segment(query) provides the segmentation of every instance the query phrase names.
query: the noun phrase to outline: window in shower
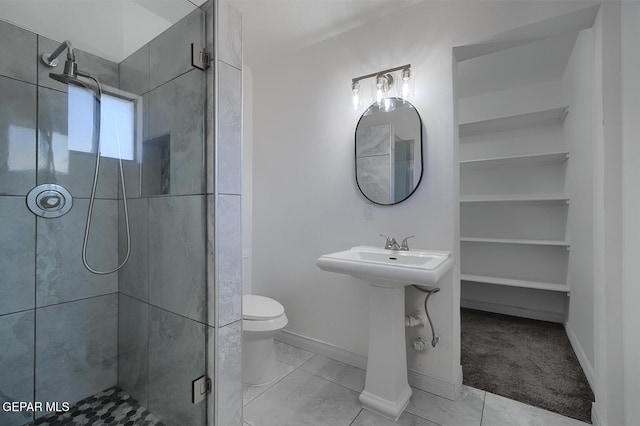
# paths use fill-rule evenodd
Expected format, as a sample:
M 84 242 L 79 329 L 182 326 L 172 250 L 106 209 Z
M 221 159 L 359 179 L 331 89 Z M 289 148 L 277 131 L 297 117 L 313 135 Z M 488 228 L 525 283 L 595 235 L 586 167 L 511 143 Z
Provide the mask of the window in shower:
M 105 157 L 118 158 L 125 160 L 134 160 L 135 146 L 135 133 L 136 101 L 122 98 L 103 93 L 101 98 L 100 135 L 101 155 Z M 68 150 L 90 153 L 95 153 L 95 149 L 93 137 L 94 119 L 94 97 L 91 91 L 77 87 L 69 86 L 68 97 Z

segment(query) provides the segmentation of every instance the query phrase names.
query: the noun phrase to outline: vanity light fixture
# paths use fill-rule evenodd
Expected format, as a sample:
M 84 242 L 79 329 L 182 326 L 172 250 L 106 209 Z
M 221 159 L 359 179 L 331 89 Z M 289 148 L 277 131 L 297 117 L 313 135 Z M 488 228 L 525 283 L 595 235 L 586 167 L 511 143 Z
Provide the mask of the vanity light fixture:
M 371 94 L 375 93 L 375 101 L 380 109 L 387 111 L 395 110 L 395 97 L 400 97 L 406 100 L 410 95 L 410 87 L 409 83 L 411 78 L 411 65 L 407 64 L 399 67 L 392 68 L 369 74 L 352 79 L 352 104 L 355 111 L 360 107 L 363 96 L 360 81 L 375 78 L 375 85 L 372 89 Z M 401 93 L 392 93 L 393 89 L 396 89 L 394 82 L 401 79 L 402 83 Z M 373 101 L 373 95 L 371 100 Z

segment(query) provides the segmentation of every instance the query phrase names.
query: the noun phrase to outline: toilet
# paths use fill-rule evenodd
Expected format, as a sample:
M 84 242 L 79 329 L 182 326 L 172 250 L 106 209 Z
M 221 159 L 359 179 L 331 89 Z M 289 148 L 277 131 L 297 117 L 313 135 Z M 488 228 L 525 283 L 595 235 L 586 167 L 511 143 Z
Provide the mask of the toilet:
M 283 307 L 279 302 L 267 297 L 255 295 L 243 295 L 242 311 L 243 315 L 243 347 L 242 352 L 243 382 L 252 385 L 260 385 L 265 384 L 275 379 L 277 374 L 274 339 L 276 333 L 287 325 L 288 320 Z

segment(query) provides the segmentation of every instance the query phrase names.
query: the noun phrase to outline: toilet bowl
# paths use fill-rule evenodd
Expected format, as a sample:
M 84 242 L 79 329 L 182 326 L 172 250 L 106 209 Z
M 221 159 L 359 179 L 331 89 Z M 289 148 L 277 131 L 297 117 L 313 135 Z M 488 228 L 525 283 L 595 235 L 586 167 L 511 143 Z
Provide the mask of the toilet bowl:
M 242 352 L 243 382 L 252 385 L 258 385 L 265 384 L 275 379 L 277 374 L 274 339 L 276 333 L 287 325 L 288 321 L 282 305 L 278 302 L 270 298 L 256 295 L 243 295 L 243 347 Z

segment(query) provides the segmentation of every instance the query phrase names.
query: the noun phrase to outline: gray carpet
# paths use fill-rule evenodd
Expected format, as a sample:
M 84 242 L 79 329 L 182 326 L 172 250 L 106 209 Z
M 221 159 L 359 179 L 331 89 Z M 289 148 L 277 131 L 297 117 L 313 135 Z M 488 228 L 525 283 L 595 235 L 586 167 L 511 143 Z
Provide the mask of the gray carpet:
M 464 384 L 589 423 L 591 423 L 591 406 L 594 396 L 561 324 L 527 319 L 466 309 L 461 309 L 461 337 L 462 343 L 461 358 Z

